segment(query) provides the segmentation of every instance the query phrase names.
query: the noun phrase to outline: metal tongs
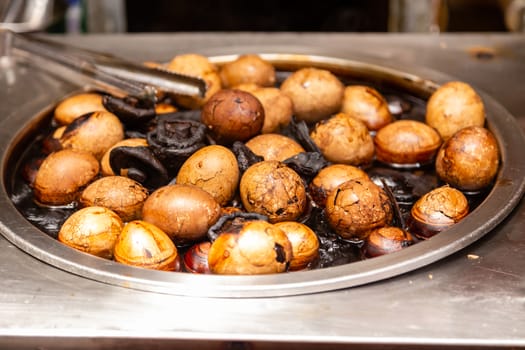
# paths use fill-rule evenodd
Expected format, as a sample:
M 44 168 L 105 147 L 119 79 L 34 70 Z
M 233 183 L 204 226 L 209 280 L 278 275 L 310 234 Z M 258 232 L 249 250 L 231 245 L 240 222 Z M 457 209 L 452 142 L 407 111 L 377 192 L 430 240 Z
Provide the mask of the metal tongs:
M 75 47 L 54 41 L 44 39 L 34 36 L 17 34 L 7 30 L 1 30 L 0 35 L 7 37 L 2 38 L 3 45 L 9 47 L 12 54 L 24 58 L 30 62 L 36 64 L 45 69 L 50 70 L 62 76 L 65 69 L 72 73 L 71 80 L 78 82 L 78 75 L 83 76 L 88 84 L 92 84 L 96 88 L 118 97 L 132 96 L 138 98 L 156 101 L 159 94 L 163 92 L 181 95 L 204 97 L 206 90 L 206 84 L 202 79 L 176 73 L 159 68 L 153 68 L 126 60 L 109 54 Z

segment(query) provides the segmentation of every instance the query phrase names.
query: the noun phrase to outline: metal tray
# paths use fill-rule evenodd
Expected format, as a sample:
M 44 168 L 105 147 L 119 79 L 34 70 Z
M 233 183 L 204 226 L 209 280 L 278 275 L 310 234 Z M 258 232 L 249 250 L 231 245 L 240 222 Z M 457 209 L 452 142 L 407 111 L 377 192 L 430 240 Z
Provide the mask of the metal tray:
M 525 190 L 525 158 L 518 152 L 525 148 L 525 137 L 513 116 L 491 97 L 477 89 L 486 104 L 488 126 L 498 140 L 501 151 L 501 166 L 494 186 L 484 201 L 463 220 L 445 232 L 396 253 L 344 265 L 315 270 L 256 276 L 237 276 L 197 275 L 186 273 L 153 271 L 124 265 L 79 252 L 66 246 L 43 233 L 25 219 L 14 206 L 9 197 L 10 175 L 24 148 L 37 133 L 43 120 L 51 111 L 54 105 L 50 105 L 42 110 L 28 110 L 14 118 L 0 121 L 0 127 L 6 136 L 0 140 L 1 157 L 0 216 L 0 232 L 12 243 L 35 258 L 71 273 L 102 282 L 134 289 L 179 295 L 211 297 L 262 297 L 306 294 L 353 287 L 393 277 L 416 269 L 441 259 L 471 244 L 489 232 L 501 222 L 518 203 Z M 340 74 L 385 82 L 422 97 L 427 97 L 441 84 L 454 78 L 423 68 L 411 67 L 408 72 L 397 67 L 380 65 L 362 61 L 306 54 L 261 53 L 260 55 L 280 69 L 292 70 L 304 66 L 311 66 L 328 69 Z M 219 64 L 233 60 L 236 55 L 213 56 L 211 60 Z

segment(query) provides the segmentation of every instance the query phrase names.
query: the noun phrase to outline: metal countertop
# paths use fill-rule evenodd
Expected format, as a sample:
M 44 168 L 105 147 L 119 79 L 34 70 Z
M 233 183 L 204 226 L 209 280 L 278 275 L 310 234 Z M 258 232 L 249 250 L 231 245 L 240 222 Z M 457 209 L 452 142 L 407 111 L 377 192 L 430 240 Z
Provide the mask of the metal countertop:
M 332 349 L 352 344 L 357 348 L 432 348 L 446 345 L 455 348 L 467 348 L 480 346 L 501 347 L 525 347 L 525 204 L 524 199 L 501 225 L 472 245 L 438 262 L 401 276 L 355 288 L 300 296 L 265 298 L 193 298 L 138 291 L 109 285 L 79 277 L 47 265 L 24 253 L 0 236 L 0 348 L 76 349 L 170 349 L 187 347 L 209 349 L 315 348 L 320 344 L 331 344 Z M 525 130 L 525 108 L 523 82 L 525 75 L 525 36 L 517 34 L 440 34 L 246 33 L 175 33 L 169 34 L 102 35 L 60 37 L 66 42 L 143 61 L 147 60 L 166 61 L 178 53 L 197 52 L 205 54 L 238 53 L 276 48 L 290 52 L 322 54 L 345 58 L 368 59 L 386 64 L 396 62 L 409 68 L 414 65 L 439 71 L 469 83 L 492 96 L 519 120 Z M 21 69 L 12 77 L 4 75 L 0 80 L 0 115 L 3 119 L 27 109 L 46 105 L 60 97 L 67 83 L 52 80 L 43 74 Z

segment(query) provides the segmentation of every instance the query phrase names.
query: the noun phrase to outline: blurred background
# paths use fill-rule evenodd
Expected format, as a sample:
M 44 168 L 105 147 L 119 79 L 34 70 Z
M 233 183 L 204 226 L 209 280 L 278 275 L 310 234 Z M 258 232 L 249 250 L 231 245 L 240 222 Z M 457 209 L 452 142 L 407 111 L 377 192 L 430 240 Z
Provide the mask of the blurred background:
M 290 0 L 286 1 L 268 0 L 251 2 L 248 7 L 245 0 L 196 0 L 186 1 L 160 0 L 152 1 L 128 0 L 0 0 L 0 28 L 7 28 L 18 32 L 41 31 L 56 33 L 172 32 L 207 31 L 278 31 L 323 32 L 525 32 L 525 0 L 333 0 L 311 1 Z

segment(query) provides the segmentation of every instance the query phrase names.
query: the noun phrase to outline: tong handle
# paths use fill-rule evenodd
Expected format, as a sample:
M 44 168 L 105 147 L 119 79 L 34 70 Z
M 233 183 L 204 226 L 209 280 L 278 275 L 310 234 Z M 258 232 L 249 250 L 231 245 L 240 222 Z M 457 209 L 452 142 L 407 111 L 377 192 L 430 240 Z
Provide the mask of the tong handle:
M 156 99 L 157 93 L 160 91 L 191 96 L 198 96 L 203 97 L 206 91 L 206 84 L 202 79 L 183 75 L 176 73 L 148 67 L 125 60 L 109 54 L 79 48 L 52 41 L 26 35 L 22 36 L 9 31 L 4 31 L 4 34 L 13 36 L 14 51 L 30 60 L 37 58 L 46 60 L 50 64 L 58 64 L 86 77 L 99 88 L 111 94 L 122 97 L 130 95 L 143 99 Z

